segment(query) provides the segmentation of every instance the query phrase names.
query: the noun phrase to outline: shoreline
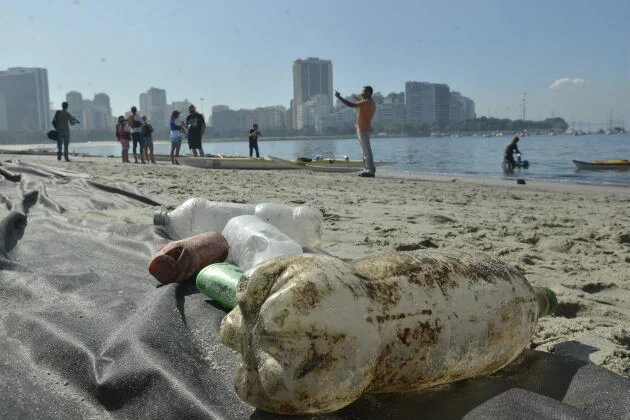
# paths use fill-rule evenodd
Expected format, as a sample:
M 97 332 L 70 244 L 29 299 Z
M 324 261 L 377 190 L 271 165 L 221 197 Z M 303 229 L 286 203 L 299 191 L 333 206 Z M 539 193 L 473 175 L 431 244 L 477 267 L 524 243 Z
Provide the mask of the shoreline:
M 379 170 L 379 178 L 402 179 L 420 182 L 424 181 L 447 182 L 457 181 L 476 185 L 497 186 L 508 186 L 512 184 L 516 184 L 518 179 L 522 178 L 526 180 L 526 185 L 516 185 L 521 189 L 530 189 L 534 186 L 543 191 L 552 191 L 563 192 L 562 190 L 574 190 L 595 188 L 601 191 L 617 192 L 621 190 L 630 192 L 630 184 L 606 182 L 598 182 L 571 180 L 564 180 L 522 177 L 518 176 L 508 177 L 498 177 L 456 174 L 443 174 L 423 172 L 388 172 L 386 166 Z M 0 145 L 0 156 L 11 156 L 17 158 L 22 158 L 26 156 L 39 156 L 47 158 L 55 157 L 51 154 L 21 154 L 22 151 L 47 149 L 53 147 L 49 144 L 37 144 L 27 149 L 14 145 Z M 119 156 L 89 155 L 81 153 L 75 154 L 69 153 L 76 158 L 111 159 L 119 158 Z M 119 142 L 112 141 L 97 143 L 79 143 L 84 147 L 96 147 L 103 146 L 103 143 L 107 146 L 116 146 Z M 168 141 L 155 141 L 161 144 L 168 144 Z M 10 152 L 18 152 L 13 154 Z

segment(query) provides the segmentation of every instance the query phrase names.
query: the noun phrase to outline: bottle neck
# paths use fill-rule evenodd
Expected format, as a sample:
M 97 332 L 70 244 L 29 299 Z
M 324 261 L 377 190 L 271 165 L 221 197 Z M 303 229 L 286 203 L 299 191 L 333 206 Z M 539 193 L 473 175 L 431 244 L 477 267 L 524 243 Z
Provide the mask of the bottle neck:
M 558 302 L 555 293 L 548 288 L 544 287 L 533 287 L 538 304 L 538 318 L 543 317 L 549 315 L 553 312 L 556 307 Z

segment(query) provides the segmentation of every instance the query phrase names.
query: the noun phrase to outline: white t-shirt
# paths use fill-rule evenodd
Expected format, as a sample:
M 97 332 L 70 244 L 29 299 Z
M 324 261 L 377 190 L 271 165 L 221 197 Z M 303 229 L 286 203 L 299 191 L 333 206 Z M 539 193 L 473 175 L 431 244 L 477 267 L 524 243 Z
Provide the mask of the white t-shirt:
M 139 125 L 136 127 L 132 127 L 131 130 L 132 133 L 141 133 L 142 131 L 142 126 L 143 122 L 141 117 L 138 112 L 133 116 L 134 118 L 134 125 Z
M 180 138 L 182 135 L 181 131 L 179 130 L 171 130 L 170 134 L 171 138 Z M 179 127 L 183 126 L 184 122 L 183 121 L 180 117 L 177 117 L 177 118 L 173 120 L 173 122 L 175 125 Z

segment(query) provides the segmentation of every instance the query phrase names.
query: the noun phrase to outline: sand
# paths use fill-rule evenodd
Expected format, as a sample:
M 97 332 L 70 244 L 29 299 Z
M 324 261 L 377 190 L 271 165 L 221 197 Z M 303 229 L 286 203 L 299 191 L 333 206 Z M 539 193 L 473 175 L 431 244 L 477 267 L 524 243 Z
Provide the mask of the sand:
M 560 302 L 555 315 L 541 319 L 530 348 L 571 356 L 603 366 L 630 378 L 630 188 L 535 182 L 519 185 L 515 181 L 432 176 L 381 176 L 371 179 L 349 174 L 316 173 L 305 171 L 258 171 L 206 170 L 167 164 L 122 164 L 118 158 L 75 158 L 69 163 L 57 161 L 54 157 L 4 155 L 1 160 L 15 159 L 89 174 L 93 180 L 110 185 L 127 184 L 163 204 L 161 209 L 172 209 L 191 197 L 204 197 L 212 200 L 255 203 L 275 202 L 293 205 L 304 204 L 320 209 L 324 213 L 323 250 L 341 258 L 352 259 L 392 251 L 428 248 L 475 249 L 484 251 L 518 267 L 533 285 L 549 287 L 556 293 Z M 159 208 L 148 208 L 143 213 L 124 216 L 135 222 L 151 223 L 151 214 Z

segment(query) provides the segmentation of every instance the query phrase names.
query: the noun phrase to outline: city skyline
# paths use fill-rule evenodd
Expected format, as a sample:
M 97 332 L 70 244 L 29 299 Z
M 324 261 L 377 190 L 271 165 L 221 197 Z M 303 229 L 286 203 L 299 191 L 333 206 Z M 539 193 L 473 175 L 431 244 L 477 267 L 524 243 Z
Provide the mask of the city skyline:
M 20 47 L 6 46 L 0 59 L 0 67 L 46 67 L 49 72 L 51 102 L 58 108 L 66 93 L 74 89 L 88 97 L 105 90 L 111 97 L 114 114 L 119 114 L 138 102 L 138 94 L 154 85 L 198 105 L 204 97 L 207 114 L 211 104 L 227 104 L 233 108 L 253 108 L 270 104 L 289 106 L 293 88 L 290 64 L 297 57 L 325 57 L 335 63 L 335 89 L 356 94 L 365 83 L 382 92 L 397 91 L 403 82 L 413 80 L 446 80 L 452 90 L 463 92 L 476 100 L 478 116 L 521 118 L 523 97 L 527 97 L 527 119 L 540 119 L 554 115 L 586 123 L 606 123 L 612 114 L 617 121 L 630 115 L 630 33 L 626 23 L 630 18 L 627 1 L 611 0 L 602 5 L 593 2 L 560 0 L 552 3 L 536 0 L 525 4 L 487 0 L 482 5 L 459 0 L 447 3 L 399 1 L 394 4 L 367 4 L 353 0 L 340 4 L 322 0 L 317 7 L 281 0 L 272 3 L 237 0 L 228 4 L 210 4 L 200 1 L 165 2 L 139 0 L 135 7 L 143 11 L 143 29 L 132 26 L 121 32 L 112 22 L 125 22 L 128 4 L 121 1 L 103 3 L 74 0 L 55 2 L 36 0 L 27 4 L 11 2 L 5 5 L 0 20 L 0 34 L 6 39 L 20 39 Z M 186 28 L 186 36 L 173 36 L 171 27 Z M 138 52 L 131 54 L 130 41 Z M 246 26 L 245 21 L 260 22 Z M 175 50 L 180 58 L 172 59 Z

